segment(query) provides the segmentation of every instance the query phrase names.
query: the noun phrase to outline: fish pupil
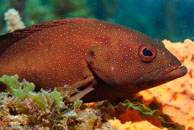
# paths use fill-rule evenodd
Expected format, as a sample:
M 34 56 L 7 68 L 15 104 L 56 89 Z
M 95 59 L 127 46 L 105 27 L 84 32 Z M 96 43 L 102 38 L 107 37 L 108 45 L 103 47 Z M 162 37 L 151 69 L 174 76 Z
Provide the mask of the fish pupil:
M 153 54 L 148 48 L 144 48 L 143 51 L 143 55 L 146 56 L 153 56 Z

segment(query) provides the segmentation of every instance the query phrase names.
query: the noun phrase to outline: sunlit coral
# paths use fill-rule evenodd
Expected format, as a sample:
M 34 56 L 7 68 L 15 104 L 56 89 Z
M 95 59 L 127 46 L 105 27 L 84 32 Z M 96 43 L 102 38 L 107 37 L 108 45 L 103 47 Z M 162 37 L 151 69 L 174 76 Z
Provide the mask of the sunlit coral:
M 7 25 L 7 29 L 9 32 L 13 32 L 15 30 L 20 29 L 25 27 L 24 23 L 22 21 L 18 11 L 12 8 L 10 9 L 6 12 L 5 11 L 4 18 L 5 22 L 6 20 Z

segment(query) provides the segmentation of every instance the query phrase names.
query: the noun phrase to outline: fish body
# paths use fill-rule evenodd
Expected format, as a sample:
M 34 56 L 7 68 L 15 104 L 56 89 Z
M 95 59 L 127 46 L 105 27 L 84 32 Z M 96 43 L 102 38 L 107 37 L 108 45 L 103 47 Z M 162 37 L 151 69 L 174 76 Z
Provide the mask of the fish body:
M 26 80 L 34 82 L 38 88 L 51 89 L 55 87 L 60 87 L 66 84 L 71 85 L 85 79 L 90 76 L 94 76 L 97 83 L 94 87 L 94 91 L 88 94 L 83 98 L 87 101 L 93 101 L 113 98 L 126 97 L 139 91 L 158 85 L 185 75 L 187 71 L 185 66 L 181 67 L 181 62 L 167 50 L 161 41 L 149 37 L 144 34 L 129 28 L 120 25 L 92 19 L 80 18 L 71 18 L 73 19 L 57 20 L 35 25 L 0 36 L 0 75 L 7 74 L 9 75 L 18 74 L 22 80 L 24 77 Z

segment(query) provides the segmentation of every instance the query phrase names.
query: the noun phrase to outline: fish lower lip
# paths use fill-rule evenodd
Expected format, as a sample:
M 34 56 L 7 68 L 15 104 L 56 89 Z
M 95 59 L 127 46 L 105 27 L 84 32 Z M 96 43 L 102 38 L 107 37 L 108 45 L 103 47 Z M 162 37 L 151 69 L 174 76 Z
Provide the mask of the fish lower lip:
M 183 76 L 187 73 L 187 68 L 184 66 L 179 66 L 175 68 L 170 70 L 167 70 L 167 72 L 162 72 L 157 74 L 157 76 L 151 79 L 148 77 L 152 76 L 152 73 L 149 73 L 142 78 L 145 80 L 141 80 L 141 78 L 139 79 L 135 82 L 136 86 L 138 86 L 138 91 L 144 90 L 150 88 L 154 87 L 158 85 L 160 85 L 173 80 L 179 78 Z
M 158 79 L 158 80 L 162 80 L 163 82 L 167 81 L 166 82 L 180 77 L 184 76 L 187 72 L 187 68 L 184 66 L 179 66 L 175 69 L 174 69 L 171 71 L 165 74 Z

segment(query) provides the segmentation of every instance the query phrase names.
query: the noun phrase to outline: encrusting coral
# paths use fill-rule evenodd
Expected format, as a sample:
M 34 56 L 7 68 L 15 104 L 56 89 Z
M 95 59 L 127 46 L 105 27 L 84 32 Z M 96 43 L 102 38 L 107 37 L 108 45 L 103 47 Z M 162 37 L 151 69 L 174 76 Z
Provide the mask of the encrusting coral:
M 10 9 L 6 12 L 5 11 L 4 18 L 5 22 L 6 20 L 7 25 L 7 29 L 9 32 L 13 32 L 15 30 L 20 29 L 25 27 L 24 23 L 23 23 L 19 14 L 18 11 L 12 8 Z

